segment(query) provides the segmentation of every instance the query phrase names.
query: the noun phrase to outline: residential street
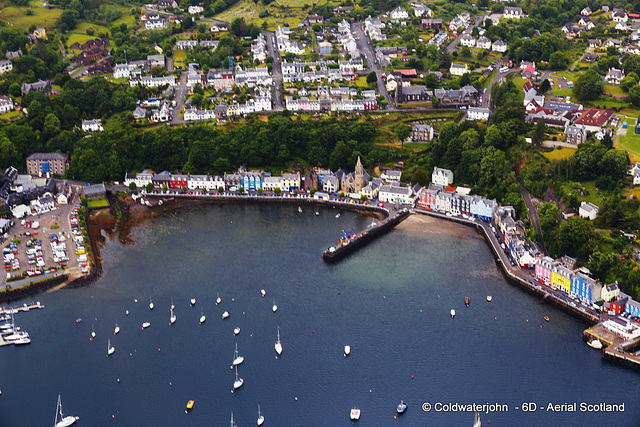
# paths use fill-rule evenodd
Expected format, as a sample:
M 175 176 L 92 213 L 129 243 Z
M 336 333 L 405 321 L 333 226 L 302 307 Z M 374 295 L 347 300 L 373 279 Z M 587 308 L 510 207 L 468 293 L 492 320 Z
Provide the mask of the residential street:
M 531 196 L 521 183 L 519 185 L 520 191 L 523 197 L 529 211 L 529 217 L 535 230 L 537 234 L 538 244 L 543 253 L 547 253 L 542 236 L 542 232 L 539 221 L 538 211 L 532 201 Z
M 176 101 L 176 105 L 173 110 L 173 112 L 171 124 L 180 124 L 184 123 L 184 119 L 180 115 L 181 107 L 183 106 L 186 93 L 188 89 L 186 85 L 187 73 L 183 72 L 180 77 L 179 83 L 174 89 L 174 100 Z
M 474 21 L 447 46 L 447 53 L 451 53 L 456 50 L 457 45 L 462 36 L 466 34 L 470 34 L 477 25 L 478 22 L 482 22 L 490 15 L 487 13 Z
M 273 103 L 273 110 L 280 111 L 284 108 L 282 93 L 281 95 L 282 81 L 283 77 L 281 63 L 275 40 L 275 34 L 268 32 L 263 32 L 267 41 L 267 46 L 268 54 L 274 58 L 272 70 L 272 76 L 274 92 Z
M 370 39 L 363 31 L 360 23 L 351 23 L 351 31 L 355 33 L 356 43 L 360 52 L 365 56 L 367 63 L 367 73 L 375 70 L 377 77 L 378 93 L 384 96 L 384 97 L 388 103 L 386 110 L 395 111 L 395 102 L 390 96 L 382 78 L 382 72 L 378 62 L 377 61 L 373 47 L 370 43 Z

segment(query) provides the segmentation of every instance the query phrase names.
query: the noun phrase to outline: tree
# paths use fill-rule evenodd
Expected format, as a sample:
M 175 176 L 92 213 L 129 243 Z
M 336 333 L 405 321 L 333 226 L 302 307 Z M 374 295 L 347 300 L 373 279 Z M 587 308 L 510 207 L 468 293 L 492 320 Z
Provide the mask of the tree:
M 58 28 L 64 33 L 72 30 L 76 28 L 79 15 L 76 10 L 65 9 L 62 13 L 57 24 Z
M 145 186 L 146 192 L 148 192 L 149 193 L 153 191 L 154 187 L 153 183 L 149 183 Z
M 128 187 L 131 191 L 135 191 L 137 190 L 137 186 L 136 186 L 135 182 L 131 182 Z
M 276 195 L 280 195 L 281 193 L 281 189 L 278 187 L 277 186 L 274 190 L 274 192 Z
M 399 123 L 394 126 L 394 133 L 396 137 L 403 144 L 406 139 L 411 135 L 411 128 L 403 123 Z
M 629 91 L 628 99 L 632 104 L 636 106 L 640 106 L 640 85 L 636 85 L 632 87 L 631 87 Z
M 218 0 L 213 4 L 212 9 L 213 9 L 215 13 L 219 13 L 221 11 L 226 8 L 226 3 L 223 1 L 225 0 Z
M 435 89 L 439 87 L 439 82 L 438 78 L 435 73 L 430 73 L 425 76 L 425 78 L 424 82 L 426 87 L 430 89 Z
M 367 201 L 368 199 L 368 197 L 364 194 L 363 193 L 360 197 L 360 200 L 363 201 Z
M 598 165 L 602 175 L 610 176 L 615 182 L 627 175 L 627 166 L 630 162 L 627 152 L 625 151 L 615 149 L 611 149 L 605 153 Z
M 21 158 L 20 154 L 15 146 L 8 138 L 4 137 L 0 137 L 0 167 L 3 170 L 11 166 L 16 166 L 21 163 Z
M 550 83 L 548 79 L 546 79 L 541 83 L 540 87 L 540 91 L 543 93 L 546 93 L 550 91 L 551 87 Z
M 544 139 L 544 137 L 546 133 L 546 126 L 543 120 L 538 120 L 534 129 L 534 133 L 532 139 L 534 144 L 539 145 L 541 144 Z
M 628 93 L 631 88 L 636 85 L 637 85 L 640 80 L 639 75 L 634 72 L 627 74 L 622 80 L 619 86 L 623 89 L 622 90 Z
M 551 69 L 555 70 L 559 70 L 566 69 L 569 64 L 569 61 L 565 54 L 561 51 L 557 51 L 550 54 L 549 63 Z
M 369 84 L 373 83 L 377 81 L 377 75 L 375 71 L 371 71 L 366 77 L 366 82 Z
M 604 84 L 599 74 L 594 69 L 590 69 L 578 77 L 574 83 L 573 92 L 574 96 L 581 101 L 592 101 L 598 99 L 604 92 Z

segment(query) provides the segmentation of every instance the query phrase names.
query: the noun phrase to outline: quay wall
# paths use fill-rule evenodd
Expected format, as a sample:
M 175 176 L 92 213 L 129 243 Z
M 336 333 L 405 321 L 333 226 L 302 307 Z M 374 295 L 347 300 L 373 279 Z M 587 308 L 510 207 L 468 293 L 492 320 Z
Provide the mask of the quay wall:
M 598 317 L 594 316 L 568 304 L 568 302 L 557 296 L 548 289 L 542 285 L 529 282 L 511 271 L 510 265 L 507 264 L 504 258 L 504 254 L 497 240 L 491 231 L 490 224 L 479 221 L 473 221 L 467 220 L 461 217 L 452 216 L 450 217 L 440 213 L 417 208 L 412 212 L 430 216 L 468 226 L 474 227 L 478 233 L 483 235 L 494 256 L 495 261 L 507 280 L 511 283 L 532 294 L 539 296 L 543 302 L 550 303 L 556 306 L 566 312 L 590 324 L 597 324 L 600 320 Z
M 66 281 L 68 277 L 65 273 L 38 281 L 38 277 L 34 278 L 35 283 L 31 282 L 29 284 L 15 288 L 10 288 L 0 291 L 0 303 L 10 302 L 30 297 L 49 290 Z

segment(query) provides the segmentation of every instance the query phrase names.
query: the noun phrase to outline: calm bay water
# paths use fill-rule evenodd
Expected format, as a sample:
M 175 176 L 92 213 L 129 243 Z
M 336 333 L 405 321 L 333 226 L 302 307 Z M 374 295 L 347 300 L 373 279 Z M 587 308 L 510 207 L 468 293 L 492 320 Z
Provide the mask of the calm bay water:
M 362 229 L 372 219 L 349 212 L 306 208 L 241 205 L 205 207 L 169 213 L 135 230 L 135 245 L 123 246 L 114 240 L 103 249 L 104 274 L 98 283 L 86 289 L 62 291 L 38 296 L 47 309 L 16 315 L 16 323 L 31 334 L 32 345 L 0 348 L 0 426 L 52 426 L 58 392 L 62 397 L 65 413 L 80 416 L 80 426 L 228 426 L 231 410 L 239 427 L 255 425 L 259 403 L 267 426 L 349 426 L 349 410 L 356 405 L 362 410 L 361 426 L 472 426 L 474 413 L 422 412 L 421 402 L 496 403 L 508 405 L 510 411 L 482 414 L 483 425 L 499 426 L 580 425 L 638 425 L 640 410 L 635 401 L 640 389 L 639 374 L 602 361 L 580 338 L 586 325 L 509 285 L 500 275 L 484 242 L 472 231 L 439 223 L 430 221 L 425 230 L 419 219 L 410 218 L 399 228 L 333 266 L 322 262 L 322 251 L 339 238 L 342 229 Z M 523 403 L 626 403 L 625 413 L 545 412 L 525 413 L 515 408 Z M 232 394 L 234 374 L 230 367 L 236 341 L 245 361 L 238 369 L 245 385 Z M 394 420 L 396 406 L 402 398 L 410 406 L 404 415 Z M 284 351 L 276 360 L 274 346 L 279 325 Z M 170 327 L 168 310 L 173 297 L 177 322 Z M 195 399 L 195 409 L 185 415 L 185 403 Z M 106 357 L 108 337 L 117 352 Z M 351 344 L 351 356 L 343 357 L 343 345 Z M 197 325 L 202 309 L 207 318 L 206 324 Z M 470 307 L 464 307 L 464 295 L 472 297 Z M 116 318 L 122 332 L 113 336 Z M 274 297 L 279 308 L 275 315 L 271 309 Z M 231 316 L 223 321 L 220 314 L 227 309 Z M 191 296 L 197 299 L 196 307 L 188 307 Z M 140 330 L 144 321 L 152 322 L 149 329 Z M 153 298 L 155 309 L 149 312 L 149 297 Z M 242 330 L 236 338 L 232 332 L 236 325 Z M 458 312 L 454 320 L 448 315 L 451 308 Z M 214 305 L 218 291 L 223 303 Z M 266 298 L 259 296 L 265 282 Z M 91 342 L 92 324 L 97 335 Z

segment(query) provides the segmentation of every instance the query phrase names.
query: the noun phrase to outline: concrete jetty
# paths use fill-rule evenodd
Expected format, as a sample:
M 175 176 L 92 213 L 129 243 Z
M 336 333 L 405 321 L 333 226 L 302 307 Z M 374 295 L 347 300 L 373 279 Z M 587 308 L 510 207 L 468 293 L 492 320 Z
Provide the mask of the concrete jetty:
M 38 302 L 27 304 L 26 303 L 21 306 L 15 307 L 4 307 L 0 308 L 0 315 L 5 314 L 12 314 L 20 312 L 27 312 L 33 309 L 43 309 L 46 307 L 38 301 Z

